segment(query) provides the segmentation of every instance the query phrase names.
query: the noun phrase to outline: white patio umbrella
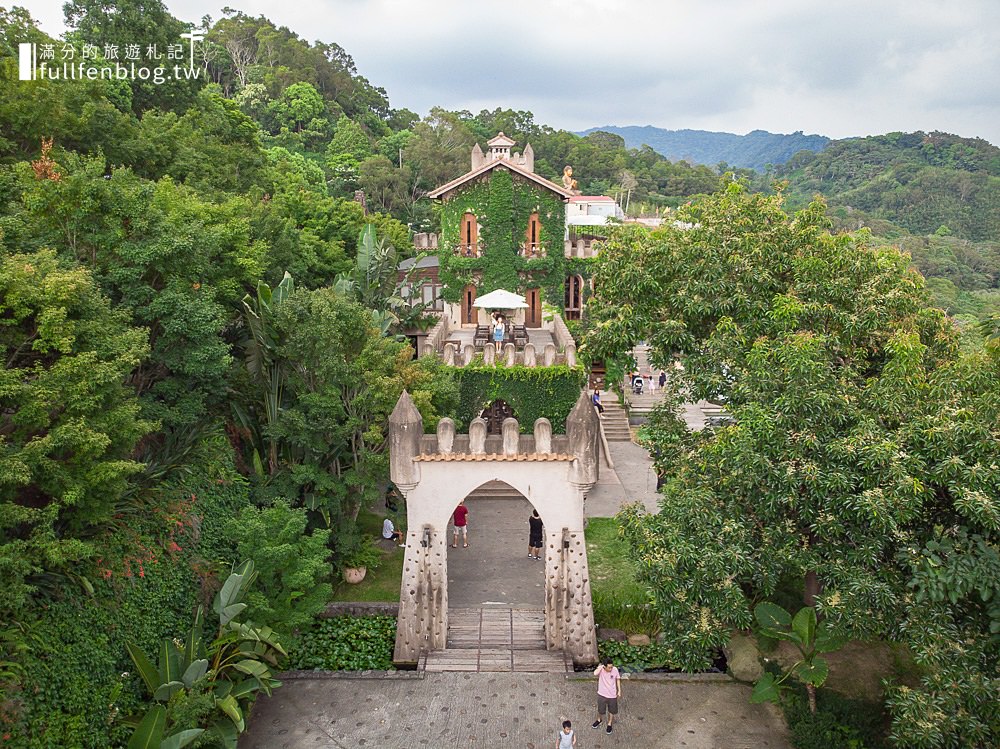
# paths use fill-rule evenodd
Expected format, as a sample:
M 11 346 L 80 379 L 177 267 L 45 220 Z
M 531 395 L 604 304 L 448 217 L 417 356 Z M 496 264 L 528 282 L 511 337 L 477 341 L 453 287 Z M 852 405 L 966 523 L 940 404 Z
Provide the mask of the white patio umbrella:
M 502 289 L 498 289 L 477 298 L 474 303 L 474 306 L 482 308 L 503 309 L 519 309 L 528 307 L 524 297 Z

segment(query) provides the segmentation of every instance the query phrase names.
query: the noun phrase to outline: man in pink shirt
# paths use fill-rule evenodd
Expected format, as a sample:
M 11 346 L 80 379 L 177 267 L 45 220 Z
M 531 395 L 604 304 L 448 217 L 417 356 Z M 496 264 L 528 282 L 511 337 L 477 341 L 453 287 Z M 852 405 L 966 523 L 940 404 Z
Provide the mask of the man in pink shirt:
M 612 726 L 618 711 L 618 700 L 621 696 L 621 683 L 619 670 L 613 664 L 611 658 L 605 657 L 602 663 L 595 670 L 594 675 L 598 677 L 597 718 L 592 724 L 592 728 L 597 729 L 601 725 L 605 712 L 609 713 L 606 733 L 612 733 Z

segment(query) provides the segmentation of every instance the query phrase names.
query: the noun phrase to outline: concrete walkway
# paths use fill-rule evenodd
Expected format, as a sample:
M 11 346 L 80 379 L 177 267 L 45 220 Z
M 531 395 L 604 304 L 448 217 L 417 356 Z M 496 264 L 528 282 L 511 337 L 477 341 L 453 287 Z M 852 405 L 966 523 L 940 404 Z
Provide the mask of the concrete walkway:
M 624 680 L 620 714 L 611 735 L 589 728 L 595 716 L 595 680 L 543 674 L 429 673 L 420 678 L 409 673 L 387 678 L 344 678 L 288 680 L 270 699 L 261 699 L 254 709 L 249 732 L 241 738 L 240 749 L 356 749 L 363 746 L 384 749 L 419 749 L 484 748 L 551 749 L 562 719 L 570 719 L 577 732 L 579 749 L 609 749 L 616 746 L 647 749 L 790 749 L 782 719 L 774 705 L 749 705 L 750 688 L 725 681 Z

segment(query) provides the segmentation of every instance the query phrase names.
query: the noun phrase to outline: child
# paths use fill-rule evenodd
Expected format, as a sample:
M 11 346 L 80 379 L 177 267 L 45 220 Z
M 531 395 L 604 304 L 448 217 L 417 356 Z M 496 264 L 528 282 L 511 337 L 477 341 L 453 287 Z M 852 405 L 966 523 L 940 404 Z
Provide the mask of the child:
M 576 745 L 575 733 L 571 727 L 571 721 L 565 719 L 562 724 L 562 729 L 558 734 L 556 749 L 573 749 Z

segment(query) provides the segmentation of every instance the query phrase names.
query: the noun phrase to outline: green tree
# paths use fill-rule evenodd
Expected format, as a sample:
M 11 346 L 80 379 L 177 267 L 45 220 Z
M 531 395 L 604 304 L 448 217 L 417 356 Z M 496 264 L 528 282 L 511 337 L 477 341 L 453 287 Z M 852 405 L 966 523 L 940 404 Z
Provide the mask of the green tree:
M 227 530 L 234 542 L 239 558 L 251 560 L 257 573 L 256 586 L 246 594 L 247 607 L 246 616 L 254 621 L 268 623 L 284 637 L 311 623 L 315 615 L 322 611 L 331 598 L 330 572 L 328 543 L 330 532 L 324 529 L 316 529 L 307 534 L 307 516 L 304 510 L 291 508 L 286 503 L 278 502 L 267 508 L 247 507 L 229 523 Z
M 104 51 L 105 45 L 139 44 L 144 50 L 154 44 L 162 54 L 166 54 L 168 45 L 183 44 L 186 50 L 188 42 L 181 37 L 190 27 L 171 15 L 162 0 L 119 0 L 113 4 L 102 0 L 70 0 L 63 5 L 66 24 L 72 29 L 71 39 L 95 45 Z M 131 81 L 133 110 L 137 115 L 147 110 L 156 108 L 181 112 L 190 104 L 203 82 L 200 77 L 172 77 L 161 84 L 138 79 Z M 118 52 L 124 60 L 124 49 Z
M 607 245 L 598 263 L 596 303 L 590 309 L 594 326 L 586 344 L 594 355 L 612 360 L 644 337 L 652 343 L 654 363 L 666 368 L 678 353 L 684 356 L 683 386 L 694 396 L 724 399 L 736 425 L 707 432 L 669 466 L 662 512 L 647 519 L 628 512 L 625 526 L 643 560 L 664 618 L 667 637 L 695 663 L 721 642 L 729 625 L 749 626 L 752 603 L 770 597 L 784 580 L 800 580 L 806 603 L 857 635 L 886 633 L 898 617 L 903 577 L 891 562 L 898 547 L 898 535 L 919 513 L 927 496 L 893 431 L 904 417 L 906 396 L 937 362 L 954 355 L 954 340 L 940 315 L 923 311 L 919 278 L 907 270 L 906 259 L 895 250 L 868 247 L 865 236 L 828 236 L 821 205 L 789 217 L 780 210 L 780 199 L 751 195 L 733 184 L 684 216 L 693 229 L 670 228 L 650 236 L 628 228 Z
M 131 327 L 127 315 L 113 310 L 87 270 L 62 267 L 51 250 L 0 256 L 0 346 L 4 365 L 0 372 L 0 578 L 5 594 L 1 606 L 6 612 L 23 613 L 41 572 L 68 572 L 94 552 L 93 532 L 109 522 L 114 505 L 127 486 L 128 478 L 143 467 L 129 458 L 137 442 L 153 426 L 139 417 L 139 405 L 126 382 L 149 353 L 146 331 Z
M 323 97 L 312 84 L 303 82 L 294 84 L 285 89 L 279 97 L 269 105 L 268 110 L 273 123 L 274 133 L 284 130 L 298 134 L 313 133 L 326 134 L 330 128 L 330 123 L 326 116 L 327 110 Z

